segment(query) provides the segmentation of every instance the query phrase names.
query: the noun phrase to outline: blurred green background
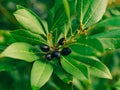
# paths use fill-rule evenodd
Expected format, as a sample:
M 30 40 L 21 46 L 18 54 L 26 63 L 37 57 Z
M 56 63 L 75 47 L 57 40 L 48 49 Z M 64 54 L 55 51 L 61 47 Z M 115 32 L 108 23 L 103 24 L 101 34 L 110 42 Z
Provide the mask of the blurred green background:
M 46 19 L 48 11 L 52 8 L 54 4 L 54 0 L 0 0 L 0 51 L 1 53 L 4 49 L 5 48 L 14 41 L 12 37 L 10 36 L 9 31 L 14 30 L 20 28 L 22 28 L 19 24 L 15 19 L 13 15 L 13 13 L 16 9 L 16 5 L 21 5 L 32 10 L 40 16 L 41 18 Z M 32 64 L 33 63 L 27 63 L 23 61 L 19 61 L 8 58 L 0 58 L 0 90 L 31 90 L 30 87 L 30 79 L 29 81 L 30 76 L 30 72 Z M 118 49 L 114 51 L 109 50 L 103 57 L 99 57 L 109 68 L 112 74 L 113 78 L 113 80 L 99 79 L 91 76 L 92 78 L 91 84 L 89 85 L 85 83 L 75 80 L 74 83 L 74 90 L 120 90 L 120 49 Z M 120 0 L 109 0 L 107 9 L 105 14 L 103 18 L 104 19 L 116 16 L 120 16 Z M 40 90 L 57 90 L 52 82 L 52 84 L 51 85 L 51 81 L 50 81 Z M 55 81 L 56 83 L 57 80 L 54 76 L 53 81 Z M 59 83 L 58 82 L 58 87 L 60 87 Z M 96 33 L 99 32 L 99 29 L 97 32 L 95 31 Z M 60 80 L 57 81 L 60 82 Z

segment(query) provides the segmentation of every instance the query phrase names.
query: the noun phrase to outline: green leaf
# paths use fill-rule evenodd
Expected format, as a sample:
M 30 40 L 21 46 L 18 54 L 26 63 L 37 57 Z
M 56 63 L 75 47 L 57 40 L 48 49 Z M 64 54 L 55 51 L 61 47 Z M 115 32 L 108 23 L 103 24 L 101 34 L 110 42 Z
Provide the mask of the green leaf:
M 89 27 L 89 26 L 94 24 L 99 21 L 102 17 L 106 9 L 107 4 L 107 0 L 77 0 L 77 8 L 76 6 L 77 10 L 77 12 L 79 19 L 80 17 L 80 22 L 84 27 L 85 28 Z
M 116 28 L 118 29 L 113 29 L 108 31 L 97 34 L 90 36 L 89 37 L 89 38 L 96 39 L 96 38 L 98 39 L 101 38 L 99 39 L 103 38 L 101 39 L 108 38 L 109 39 L 114 38 L 114 39 L 118 38 L 119 40 L 120 36 L 120 28 Z
M 104 20 L 102 20 L 96 24 L 91 27 L 93 28 L 90 28 L 89 32 L 90 30 L 89 34 L 93 34 L 92 35 L 97 33 L 101 33 L 101 32 L 110 30 L 115 28 L 119 28 L 120 26 L 120 16 L 114 16 L 116 17 L 111 17 Z
M 20 9 L 24 9 L 26 8 L 20 5 L 16 5 L 16 7 L 18 10 Z
M 115 16 L 117 17 L 112 17 L 104 20 L 98 23 L 97 23 L 95 27 L 97 28 L 100 27 L 110 27 L 111 26 L 116 27 L 120 27 L 120 16 Z
M 64 24 L 64 26 L 65 27 L 61 28 L 61 30 L 64 34 L 64 37 L 67 37 L 68 34 L 70 29 L 69 28 L 69 24 Z
M 75 52 L 80 54 L 81 55 L 95 56 L 96 54 L 96 56 L 101 54 L 101 52 L 100 52 L 93 47 L 89 45 L 87 45 L 80 43 L 75 43 L 71 45 L 70 46 L 72 50 L 72 52 Z
M 40 61 L 35 61 L 32 68 L 31 73 L 31 82 L 32 90 L 39 90 L 39 88 L 41 88 L 49 79 L 53 71 L 53 68 L 48 62 L 44 61 L 46 62 Z
M 111 30 L 97 34 L 90 36 L 88 37 L 91 39 L 98 39 L 101 43 L 104 48 L 105 51 L 107 48 L 111 48 L 111 50 L 113 50 L 120 47 L 120 29 L 113 29 Z
M 75 0 L 62 0 L 63 2 L 64 7 L 66 15 L 67 15 L 68 19 L 69 21 L 70 19 L 70 18 L 75 12 L 76 4 L 75 6 L 76 2 Z
M 70 15 L 73 16 L 75 14 L 76 10 L 76 6 L 77 0 L 68 0 L 70 9 Z
M 88 71 L 87 67 L 83 65 L 79 62 L 73 59 L 74 58 L 65 57 L 67 58 L 63 57 L 61 59 L 61 64 L 64 70 L 71 74 L 72 75 L 80 80 L 84 80 L 82 81 L 86 80 L 87 81 L 89 77 L 88 76 Z
M 40 23 L 43 29 L 43 32 L 44 30 L 46 34 L 49 34 L 48 28 L 48 24 L 46 20 L 44 20 L 41 18 L 35 13 L 31 10 L 29 9 L 27 9 L 30 13 L 34 15 Z
M 76 53 L 73 53 L 69 56 L 71 57 L 79 62 L 83 63 L 84 64 L 89 67 L 89 69 L 92 75 L 102 78 L 105 78 L 112 79 L 112 77 L 107 67 L 101 62 L 96 58 L 95 57 L 85 56 L 80 55 Z
M 62 0 L 64 5 L 66 16 L 67 14 L 68 19 L 70 19 L 70 9 L 69 5 L 68 0 Z
M 19 29 L 19 30 L 12 31 L 11 34 L 14 38 L 16 40 L 22 42 L 26 42 L 34 45 L 37 44 L 46 43 L 45 39 L 42 39 L 44 38 L 39 35 L 31 32 L 23 29 Z
M 14 14 L 14 15 L 19 23 L 25 28 L 30 31 L 37 34 L 41 34 L 45 36 L 46 36 L 44 32 L 43 28 L 39 21 L 37 19 L 32 13 L 25 9 L 21 9 L 17 10 Z
M 47 21 L 44 20 L 39 18 L 39 20 L 41 23 L 45 31 L 46 31 L 47 35 L 49 34 L 48 25 Z
M 62 0 L 58 0 L 54 2 L 56 3 L 55 4 L 53 8 L 49 11 L 47 19 L 48 24 L 49 28 L 49 30 L 53 32 L 55 29 L 61 27 L 68 19 L 65 12 L 63 2 L 60 1 Z M 59 12 L 58 13 L 58 11 L 59 11 Z
M 34 52 L 38 51 L 32 46 L 26 43 L 19 42 L 15 42 L 17 43 L 14 43 L 9 46 L 1 53 L 0 57 L 8 57 L 22 60 L 29 62 L 31 62 L 39 59 L 40 57 L 35 54 Z
M 71 17 L 70 12 L 70 8 L 68 0 L 63 0 L 63 3 L 65 10 L 66 15 L 68 19 L 68 22 L 69 26 L 68 31 L 69 29 L 70 27 L 71 33 L 72 31 L 71 19 L 70 15 Z
M 88 38 L 84 37 L 86 38 L 79 38 L 77 41 L 77 43 L 81 43 L 81 44 L 92 48 L 96 51 L 98 51 L 96 54 L 98 55 L 99 53 L 98 52 L 103 53 L 103 47 L 101 43 L 98 39 L 92 38 Z M 98 46 L 99 46 L 99 47 L 98 48 Z
M 118 90 L 120 89 L 120 78 L 114 85 L 114 87 Z
M 30 9 L 24 7 L 20 5 L 17 5 L 17 9 L 25 9 L 29 11 L 33 16 L 35 16 L 40 23 L 42 27 L 44 30 L 45 32 L 46 30 L 47 35 L 49 33 L 48 29 L 48 25 L 46 21 L 42 19 L 35 13 Z

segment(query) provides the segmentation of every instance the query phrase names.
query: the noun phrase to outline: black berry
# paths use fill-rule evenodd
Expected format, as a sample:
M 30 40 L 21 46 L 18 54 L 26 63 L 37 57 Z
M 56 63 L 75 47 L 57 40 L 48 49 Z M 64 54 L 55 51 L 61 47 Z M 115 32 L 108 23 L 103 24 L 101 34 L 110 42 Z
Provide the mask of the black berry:
M 65 38 L 61 38 L 58 43 L 59 45 L 63 45 L 65 40 Z
M 49 54 L 46 54 L 45 58 L 50 61 L 50 59 L 51 61 L 53 57 L 52 57 L 51 53 L 47 53 Z
M 55 51 L 52 53 L 52 57 L 59 59 L 60 59 L 61 54 L 60 53 L 59 51 Z
M 61 52 L 62 55 L 65 56 L 69 55 L 71 53 L 71 49 L 67 47 L 68 48 L 63 48 Z
M 48 52 L 50 48 L 49 47 L 48 45 L 44 44 L 41 46 L 40 45 L 40 49 L 44 52 Z

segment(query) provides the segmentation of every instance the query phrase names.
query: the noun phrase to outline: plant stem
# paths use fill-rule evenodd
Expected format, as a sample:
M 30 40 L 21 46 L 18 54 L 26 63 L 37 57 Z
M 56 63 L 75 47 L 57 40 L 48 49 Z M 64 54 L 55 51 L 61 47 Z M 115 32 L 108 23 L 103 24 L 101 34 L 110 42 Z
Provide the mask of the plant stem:
M 47 41 L 49 46 L 52 47 L 53 46 L 52 33 L 49 33 L 47 36 Z

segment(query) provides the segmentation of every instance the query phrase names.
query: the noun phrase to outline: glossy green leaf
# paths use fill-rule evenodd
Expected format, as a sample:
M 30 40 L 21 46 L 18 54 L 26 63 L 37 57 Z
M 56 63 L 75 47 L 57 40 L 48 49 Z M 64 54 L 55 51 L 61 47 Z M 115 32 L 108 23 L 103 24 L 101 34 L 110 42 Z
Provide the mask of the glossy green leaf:
M 89 32 L 90 31 L 89 33 L 93 35 L 93 34 L 100 33 L 104 31 L 107 31 L 115 28 L 119 28 L 120 26 L 120 16 L 116 16 L 112 17 L 102 20 L 96 24 L 91 28 L 90 28 Z
M 87 67 L 83 65 L 79 62 L 71 58 L 68 57 L 64 58 L 66 57 L 62 57 L 61 60 L 61 64 L 64 70 L 71 74 L 72 75 L 80 80 L 84 80 L 82 81 L 87 80 L 88 80 L 89 76 L 88 78 L 88 71 Z
M 68 19 L 65 12 L 63 2 L 60 0 L 55 0 L 55 3 L 53 8 L 49 11 L 47 19 L 48 25 L 49 26 L 49 30 L 53 32 L 55 29 L 61 27 L 65 22 L 66 24 L 66 22 Z M 59 11 L 59 12 L 58 13 L 58 11 Z M 62 21 L 62 22 L 61 23 L 61 21 Z
M 64 32 L 64 35 L 66 38 L 69 32 L 69 24 L 64 24 L 64 27 L 60 29 L 63 29 L 60 31 Z
M 72 50 L 72 52 L 75 52 L 80 54 L 81 55 L 95 56 L 96 54 L 96 56 L 102 54 L 100 52 L 93 47 L 89 45 L 87 45 L 80 43 L 75 43 L 71 45 L 70 46 Z
M 85 27 L 84 28 L 90 27 L 89 26 L 94 24 L 99 21 L 102 17 L 106 9 L 107 4 L 107 0 L 77 0 L 77 5 L 76 9 L 77 7 L 77 12 L 78 16 L 80 19 L 81 24 Z
M 120 27 L 120 16 L 115 16 L 117 17 L 112 17 L 104 20 L 98 23 L 98 25 L 97 23 L 95 27 L 97 28 L 100 27 L 106 27 L 111 26 L 116 27 Z
M 76 6 L 77 0 L 68 0 L 69 2 L 70 14 L 70 16 L 73 16 L 75 14 L 76 10 Z
M 48 28 L 48 24 L 47 21 L 41 18 L 35 13 L 31 10 L 29 9 L 27 9 L 29 12 L 35 16 L 41 25 L 41 26 L 43 30 L 46 34 L 49 34 Z
M 111 50 L 113 50 L 120 47 L 120 29 L 113 29 L 111 30 L 97 34 L 91 36 L 88 38 L 94 39 L 98 39 L 101 43 L 103 45 L 104 49 L 105 50 L 109 48 L 111 48 Z
M 43 27 L 47 34 L 49 34 L 48 25 L 48 23 L 46 21 L 39 18 L 39 20 L 41 23 Z
M 88 38 L 93 38 L 91 39 L 97 38 L 97 39 L 101 38 L 105 39 L 104 38 L 112 39 L 111 38 L 117 39 L 118 38 L 119 40 L 120 36 L 120 28 L 116 28 L 118 29 L 113 29 L 108 31 L 97 34 L 91 36 Z
M 97 51 L 97 53 L 96 54 L 99 55 L 99 53 L 103 53 L 104 50 L 103 50 L 104 49 L 103 46 L 101 43 L 98 39 L 95 39 L 95 38 L 86 38 L 86 37 L 85 38 L 80 38 L 77 40 L 77 43 L 80 43 L 81 45 L 85 45 L 86 47 L 90 47 L 93 48 L 95 51 Z M 98 52 L 100 52 L 98 53 Z
M 26 42 L 34 45 L 35 44 L 37 44 L 46 43 L 45 39 L 42 39 L 44 38 L 39 35 L 31 32 L 23 29 L 19 29 L 19 30 L 12 31 L 11 34 L 13 36 L 15 40 L 22 42 Z
M 70 12 L 70 8 L 68 0 L 63 0 L 63 2 L 65 10 L 66 15 L 68 19 L 68 22 L 69 26 L 68 30 L 71 30 L 72 33 L 72 30 L 71 19 L 70 15 L 71 17 Z
M 65 12 L 63 10 L 64 8 L 63 7 L 59 7 L 57 11 L 55 13 L 54 21 L 52 23 L 51 29 L 49 30 L 55 30 L 53 29 L 58 28 L 62 26 L 67 20 L 67 18 Z M 59 11 L 59 12 L 58 13 L 58 11 Z M 61 21 L 62 21 L 62 22 L 61 23 Z
M 34 15 L 40 23 L 42 27 L 44 30 L 45 32 L 46 30 L 47 35 L 49 33 L 48 29 L 48 25 L 46 21 L 42 19 L 35 13 L 30 9 L 24 7 L 20 5 L 15 6 L 18 8 L 16 9 L 24 9 L 28 10 L 32 15 L 33 13 L 33 17 Z
M 84 64 L 89 67 L 89 69 L 92 75 L 102 78 L 106 78 L 111 79 L 112 77 L 109 70 L 108 69 L 103 63 L 96 58 L 94 57 L 87 56 L 83 56 L 73 52 L 73 53 L 69 56 L 73 58 L 79 62 L 83 63 Z
M 25 9 L 21 9 L 17 10 L 14 14 L 14 15 L 19 23 L 25 28 L 28 30 L 37 34 L 40 34 L 45 35 L 44 31 L 40 23 L 37 19 L 32 13 Z
M 46 62 L 40 61 L 35 61 L 32 68 L 31 75 L 31 82 L 32 90 L 39 90 L 39 88 L 41 88 L 49 79 L 53 71 L 53 68 L 48 62 L 44 61 Z
M 17 43 L 14 43 L 9 46 L 2 52 L 0 56 L 3 57 L 8 57 L 22 60 L 29 62 L 31 62 L 39 59 L 40 57 L 35 54 L 34 52 L 38 51 L 32 46 L 26 43 L 19 42 L 15 42 Z

